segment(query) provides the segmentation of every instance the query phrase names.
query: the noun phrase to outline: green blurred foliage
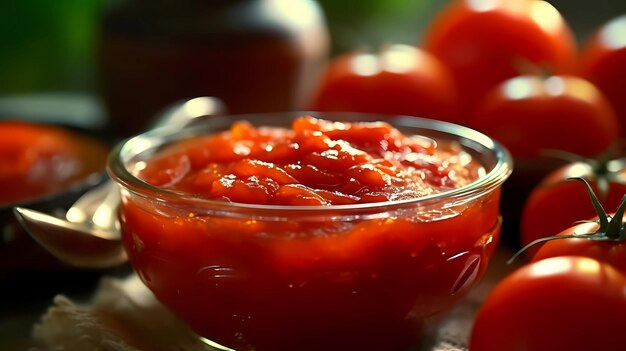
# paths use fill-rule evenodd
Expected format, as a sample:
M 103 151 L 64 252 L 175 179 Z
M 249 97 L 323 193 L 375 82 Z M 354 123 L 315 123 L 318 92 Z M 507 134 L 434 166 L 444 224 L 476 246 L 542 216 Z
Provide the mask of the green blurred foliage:
M 626 13 L 626 0 L 547 0 L 561 13 L 570 26 L 581 43 L 593 32 L 600 26 L 611 19 Z
M 358 48 L 375 50 L 381 45 L 388 43 L 394 43 L 415 44 L 435 10 L 440 4 L 445 2 L 441 0 L 363 0 L 357 1 L 333 0 L 319 0 L 327 19 L 332 41 L 332 53 L 337 54 Z
M 0 0 L 0 94 L 56 90 L 80 90 L 89 89 L 93 83 L 94 38 L 97 28 L 97 19 L 103 0 Z

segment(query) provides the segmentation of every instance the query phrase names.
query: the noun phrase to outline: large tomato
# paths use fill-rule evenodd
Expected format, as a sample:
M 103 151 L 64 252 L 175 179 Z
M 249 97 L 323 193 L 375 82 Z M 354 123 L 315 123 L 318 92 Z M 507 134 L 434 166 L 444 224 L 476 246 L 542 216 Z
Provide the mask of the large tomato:
M 477 313 L 470 338 L 470 351 L 553 351 L 557 350 L 578 351 L 601 350 L 624 350 L 623 329 L 626 322 L 626 278 L 623 273 L 607 263 L 589 258 L 577 256 L 561 256 L 546 259 L 525 265 L 508 276 L 493 289 Z
M 578 70 L 578 74 L 592 82 L 604 93 L 611 103 L 621 123 L 621 135 L 626 137 L 626 34 L 626 15 L 622 15 L 608 22 L 588 40 L 582 52 Z
M 503 241 L 512 246 L 517 246 L 519 242 L 519 221 L 527 198 L 537 184 L 552 170 L 563 164 L 553 158 L 542 156 L 548 150 L 559 150 L 587 157 L 593 157 L 604 152 L 616 142 L 618 134 L 618 122 L 606 99 L 592 84 L 580 78 L 569 76 L 554 76 L 547 78 L 536 76 L 520 76 L 503 82 L 488 92 L 469 120 L 468 125 L 498 140 L 509 149 L 515 159 L 516 169 L 511 178 L 504 186 L 502 211 L 505 225 Z
M 626 159 L 605 161 L 586 161 L 572 162 L 553 171 L 544 178 L 531 192 L 524 206 L 521 218 L 520 231 L 520 243 L 524 246 L 540 238 L 554 235 L 572 226 L 576 221 L 593 217 L 596 213 L 593 205 L 588 200 L 588 193 L 584 186 L 576 182 L 568 181 L 568 178 L 579 177 L 586 179 L 597 196 L 601 205 L 606 209 L 613 210 L 617 208 L 626 192 Z M 560 245 L 559 241 L 548 246 Z M 536 251 L 537 247 L 531 249 L 531 253 Z M 584 228 L 577 227 L 572 229 L 579 230 Z
M 426 50 L 432 53 L 451 69 L 462 95 L 464 109 L 472 108 L 477 100 L 488 90 L 495 85 L 509 78 L 524 74 L 533 74 L 539 71 L 550 71 L 556 74 L 569 73 L 573 67 L 576 51 L 574 36 L 559 12 L 547 2 L 539 0 L 458 0 L 443 9 L 426 30 L 423 46 Z
M 544 150 L 560 150 L 583 156 L 595 156 L 605 151 L 616 142 L 618 134 L 618 122 L 608 102 L 597 88 L 585 80 L 571 76 L 553 76 L 546 78 L 535 76 L 519 76 L 503 82 L 487 93 L 476 109 L 469 122 L 470 126 L 487 134 L 504 144 L 516 159 L 537 159 Z
M 458 97 L 452 76 L 448 69 L 431 55 L 417 48 L 404 45 L 393 45 L 383 49 L 377 54 L 354 52 L 337 57 L 329 64 L 311 108 L 320 111 L 344 111 L 407 115 L 425 117 L 449 121 L 455 121 L 458 114 Z

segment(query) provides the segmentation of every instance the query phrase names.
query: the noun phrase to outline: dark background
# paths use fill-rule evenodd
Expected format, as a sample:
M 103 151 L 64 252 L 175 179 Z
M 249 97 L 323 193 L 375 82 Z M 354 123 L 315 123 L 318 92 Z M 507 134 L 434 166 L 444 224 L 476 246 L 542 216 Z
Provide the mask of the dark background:
M 122 0 L 58 0 L 52 1 L 30 0 L 0 0 L 0 96 L 58 91 L 97 94 L 95 78 L 95 42 L 99 31 L 102 12 L 106 6 Z M 423 31 L 436 11 L 449 1 L 437 0 L 318 0 L 325 13 L 332 40 L 332 55 L 352 49 L 377 46 L 383 43 L 393 43 L 418 44 Z M 552 4 L 561 12 L 581 41 L 593 30 L 604 22 L 626 12 L 626 0 L 550 0 Z

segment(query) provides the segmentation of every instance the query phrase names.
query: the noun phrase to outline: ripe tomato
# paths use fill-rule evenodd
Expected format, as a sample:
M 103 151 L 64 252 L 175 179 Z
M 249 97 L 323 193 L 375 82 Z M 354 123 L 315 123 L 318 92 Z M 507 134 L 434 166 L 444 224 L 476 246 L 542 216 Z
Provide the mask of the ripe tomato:
M 573 238 L 553 240 L 548 241 L 536 252 L 531 261 L 538 261 L 552 257 L 574 255 L 592 258 L 609 264 L 621 272 L 626 272 L 626 243 L 619 241 L 590 240 L 583 235 L 589 233 L 594 233 L 599 227 L 597 223 L 580 223 L 569 228 L 559 233 L 559 236 L 575 233 L 581 235 L 581 238 Z
M 595 219 L 582 222 L 566 229 L 554 236 L 550 236 L 535 240 L 526 246 L 522 251 L 536 243 L 545 242 L 533 258 L 533 261 L 555 256 L 578 255 L 597 259 L 612 265 L 621 271 L 626 273 L 626 229 L 624 225 L 624 213 L 626 209 L 626 194 L 621 191 L 622 199 L 614 214 L 608 216 L 588 181 L 581 178 L 577 178 L 585 183 L 593 207 L 597 215 Z
M 524 74 L 534 74 L 541 70 L 548 70 L 556 74 L 569 73 L 572 68 L 576 52 L 574 36 L 559 12 L 547 2 L 539 0 L 460 0 L 452 3 L 437 16 L 426 31 L 423 45 L 425 49 L 433 54 L 452 70 L 459 90 L 462 94 L 462 107 L 470 110 L 486 91 L 495 85 L 509 78 Z
M 609 104 L 597 88 L 585 80 L 571 76 L 552 76 L 545 79 L 535 76 L 520 76 L 506 81 L 492 89 L 480 103 L 469 122 L 470 126 L 487 134 L 504 144 L 515 158 L 536 159 L 540 156 L 541 151 L 549 149 L 566 151 L 583 156 L 594 156 L 608 149 L 617 139 L 618 122 Z
M 606 263 L 585 257 L 561 256 L 547 259 L 525 265 L 508 276 L 495 287 L 484 302 L 476 316 L 470 338 L 470 351 L 553 351 L 558 350 L 577 351 L 600 350 L 624 350 L 623 327 L 626 323 L 626 278 L 623 273 Z
M 582 177 L 589 183 L 592 189 L 597 195 L 601 205 L 608 209 L 614 209 L 618 207 L 626 190 L 626 159 L 619 159 L 606 162 L 583 161 L 570 163 L 551 172 L 532 190 L 524 206 L 521 218 L 520 231 L 520 243 L 524 246 L 540 238 L 554 235 L 570 227 L 578 220 L 592 218 L 596 213 L 593 206 L 588 200 L 588 191 L 580 184 L 567 180 L 573 177 Z M 538 246 L 530 249 L 530 253 L 536 252 Z M 576 226 L 573 230 L 580 230 Z M 559 242 L 553 244 L 559 246 Z M 549 246 L 554 246 L 551 242 Z
M 407 115 L 425 117 L 449 121 L 455 121 L 458 114 L 457 92 L 451 74 L 447 68 L 431 55 L 415 47 L 403 45 L 392 45 L 375 54 L 353 52 L 335 58 L 328 67 L 312 105 L 312 110 L 325 111 L 344 111 Z
M 582 52 L 578 70 L 578 74 L 596 85 L 605 95 L 611 103 L 621 123 L 621 135 L 626 137 L 626 35 L 624 35 L 626 28 L 626 15 L 623 15 L 608 22 L 588 40 Z

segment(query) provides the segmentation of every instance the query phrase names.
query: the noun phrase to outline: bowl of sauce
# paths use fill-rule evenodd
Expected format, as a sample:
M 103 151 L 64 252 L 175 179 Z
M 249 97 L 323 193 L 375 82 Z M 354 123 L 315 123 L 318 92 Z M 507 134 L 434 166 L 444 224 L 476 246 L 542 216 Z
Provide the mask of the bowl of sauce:
M 503 147 L 483 134 L 458 125 L 414 117 L 388 116 L 348 113 L 277 113 L 211 117 L 184 130 L 157 129 L 134 137 L 117 146 L 110 155 L 108 172 L 121 188 L 120 220 L 124 245 L 134 270 L 158 299 L 200 336 L 226 349 L 247 350 L 403 350 L 418 343 L 425 326 L 456 305 L 484 274 L 498 239 L 501 221 L 499 207 L 500 187 L 512 171 L 511 157 Z
M 61 213 L 66 209 L 82 194 L 107 178 L 104 170 L 109 149 L 107 143 L 85 132 L 80 132 L 76 129 L 47 123 L 8 119 L 0 121 L 0 209 L 0 219 L 3 226 L 3 235 L 0 241 L 0 277 L 19 272 L 46 272 L 54 270 L 65 270 L 69 268 L 61 263 L 36 244 L 22 229 L 15 219 L 13 213 L 13 206 L 21 206 L 49 213 Z

